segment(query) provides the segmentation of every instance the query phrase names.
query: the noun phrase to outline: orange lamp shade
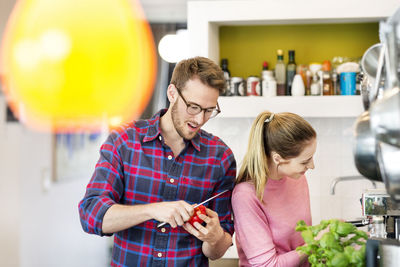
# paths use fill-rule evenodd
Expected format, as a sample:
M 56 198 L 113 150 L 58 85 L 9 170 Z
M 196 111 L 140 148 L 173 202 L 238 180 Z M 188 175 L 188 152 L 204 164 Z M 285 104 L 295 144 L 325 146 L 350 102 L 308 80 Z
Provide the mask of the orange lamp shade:
M 137 1 L 129 0 L 19 0 L 13 10 L 7 24 L 1 49 L 1 66 L 3 88 L 14 114 L 23 122 L 32 128 L 48 131 L 62 132 L 67 131 L 97 130 L 105 125 L 114 126 L 137 118 L 145 108 L 152 94 L 156 70 L 156 64 L 154 44 L 149 26 Z

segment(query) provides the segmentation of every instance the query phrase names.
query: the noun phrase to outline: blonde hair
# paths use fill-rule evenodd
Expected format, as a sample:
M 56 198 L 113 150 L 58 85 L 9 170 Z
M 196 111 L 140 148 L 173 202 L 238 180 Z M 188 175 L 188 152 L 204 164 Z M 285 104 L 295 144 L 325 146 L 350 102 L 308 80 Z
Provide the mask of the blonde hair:
M 265 111 L 258 115 L 252 125 L 249 137 L 248 148 L 243 160 L 236 182 L 236 184 L 247 181 L 252 182 L 255 187 L 257 198 L 262 201 L 265 186 L 269 175 L 268 160 L 271 156 L 271 152 L 274 151 L 279 154 L 282 158 L 287 159 L 297 157 L 302 151 L 307 143 L 316 137 L 316 132 L 308 122 L 297 114 L 287 112 L 274 114 L 268 111 Z

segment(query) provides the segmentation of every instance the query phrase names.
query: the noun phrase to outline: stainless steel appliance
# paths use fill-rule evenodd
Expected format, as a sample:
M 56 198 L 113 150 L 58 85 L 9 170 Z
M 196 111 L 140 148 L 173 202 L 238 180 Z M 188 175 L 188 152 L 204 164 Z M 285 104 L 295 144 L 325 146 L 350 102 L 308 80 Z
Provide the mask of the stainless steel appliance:
M 389 238 L 399 240 L 400 238 L 399 236 L 400 210 L 397 203 L 387 194 L 385 190 L 377 189 L 370 189 L 363 193 L 362 198 L 362 212 L 363 216 L 367 217 L 371 223 L 369 225 L 369 231 L 372 237 L 385 238 Z
M 378 266 L 400 266 L 400 247 L 399 234 L 400 212 L 400 98 L 400 81 L 400 8 L 392 16 L 385 21 L 380 22 L 379 32 L 381 43 L 372 47 L 366 51 L 361 62 L 364 75 L 361 91 L 363 96 L 363 102 L 366 110 L 357 120 L 355 126 L 355 140 L 354 155 L 356 166 L 361 174 L 371 180 L 384 182 L 386 190 L 385 192 L 366 192 L 363 196 L 363 211 L 365 216 L 370 217 L 372 222 L 369 226 L 371 231 L 371 237 L 367 242 L 366 259 L 367 267 Z

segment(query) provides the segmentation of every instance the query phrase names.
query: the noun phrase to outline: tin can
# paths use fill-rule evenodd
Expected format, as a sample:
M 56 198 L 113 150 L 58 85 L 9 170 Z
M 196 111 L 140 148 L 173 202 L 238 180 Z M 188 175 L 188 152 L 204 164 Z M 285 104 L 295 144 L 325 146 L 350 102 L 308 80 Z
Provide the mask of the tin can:
M 355 95 L 356 93 L 356 73 L 354 72 L 342 72 L 340 75 L 340 83 L 341 95 Z
M 231 91 L 231 95 L 236 96 L 246 96 L 246 92 L 243 78 L 239 77 L 232 77 L 231 80 L 231 85 L 230 87 Z
M 249 76 L 247 80 L 247 92 L 246 92 L 248 96 L 252 96 L 250 95 L 256 96 L 260 96 L 262 95 L 260 83 L 260 79 L 258 77 L 254 76 Z

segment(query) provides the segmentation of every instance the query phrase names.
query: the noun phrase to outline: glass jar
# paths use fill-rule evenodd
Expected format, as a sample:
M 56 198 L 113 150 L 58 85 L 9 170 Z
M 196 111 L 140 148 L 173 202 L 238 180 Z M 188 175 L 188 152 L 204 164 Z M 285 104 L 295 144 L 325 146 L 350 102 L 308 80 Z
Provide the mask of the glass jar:
M 382 216 L 373 216 L 372 219 L 372 223 L 370 231 L 370 237 L 385 238 L 387 237 L 386 226 L 384 222 L 384 217 Z

